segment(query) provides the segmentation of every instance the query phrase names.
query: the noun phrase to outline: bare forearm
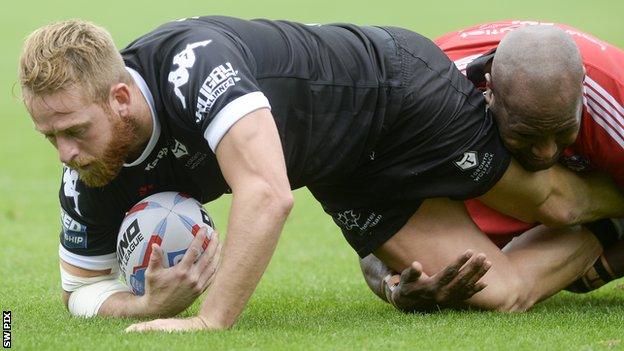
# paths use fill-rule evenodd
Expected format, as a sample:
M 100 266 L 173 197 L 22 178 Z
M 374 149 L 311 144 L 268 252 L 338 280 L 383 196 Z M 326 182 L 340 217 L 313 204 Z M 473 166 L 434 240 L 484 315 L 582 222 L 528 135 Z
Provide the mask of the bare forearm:
M 554 189 L 551 194 L 540 208 L 540 212 L 546 215 L 553 214 L 562 218 L 565 222 L 556 224 L 574 225 L 593 221 L 604 218 L 624 217 L 624 196 L 609 176 L 601 173 L 595 173 L 579 176 L 561 168 L 552 168 Z M 561 214 L 561 209 L 569 209 L 569 212 Z
M 505 174 L 492 189 L 478 199 L 490 207 L 508 215 L 530 223 L 538 222 L 553 227 L 561 227 L 588 222 L 607 217 L 619 217 L 624 215 L 624 197 L 615 184 L 606 176 L 598 174 L 590 174 L 580 175 L 557 165 L 547 170 L 533 173 L 524 170 L 513 160 Z
M 164 311 L 157 311 L 147 304 L 142 296 L 137 296 L 128 292 L 120 292 L 112 295 L 103 303 L 98 312 L 98 316 L 126 317 L 135 318 L 157 317 L 156 316 L 166 317 L 175 315 Z
M 234 193 L 229 222 L 228 233 L 223 251 L 223 258 L 219 269 L 216 274 L 212 289 L 208 293 L 202 307 L 200 314 L 211 323 L 220 327 L 228 328 L 232 326 L 244 307 L 253 292 L 266 268 L 274 251 L 285 220 L 292 206 L 292 199 L 274 196 L 261 187 L 255 191 L 251 188 L 241 193 Z

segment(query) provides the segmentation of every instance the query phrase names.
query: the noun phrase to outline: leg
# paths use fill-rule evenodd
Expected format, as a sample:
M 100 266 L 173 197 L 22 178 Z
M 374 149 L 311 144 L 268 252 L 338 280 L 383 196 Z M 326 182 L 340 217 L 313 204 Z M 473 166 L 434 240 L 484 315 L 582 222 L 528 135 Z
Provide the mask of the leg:
M 486 309 L 504 311 L 521 311 L 527 309 L 537 302 L 564 288 L 587 270 L 600 253 L 600 244 L 587 230 L 575 229 L 565 236 L 550 234 L 541 228 L 525 238 L 520 239 L 503 254 L 484 234 L 479 231 L 469 217 L 462 203 L 455 202 L 445 199 L 426 200 L 400 231 L 374 252 L 385 264 L 397 271 L 401 271 L 410 265 L 413 260 L 421 262 L 425 273 L 431 275 L 446 266 L 467 249 L 484 253 L 492 263 L 492 267 L 481 280 L 488 285 L 485 289 L 475 295 L 467 301 L 470 306 Z M 564 262 L 565 269 L 558 271 L 549 266 L 555 262 Z M 564 244 L 568 249 L 562 249 L 558 244 Z

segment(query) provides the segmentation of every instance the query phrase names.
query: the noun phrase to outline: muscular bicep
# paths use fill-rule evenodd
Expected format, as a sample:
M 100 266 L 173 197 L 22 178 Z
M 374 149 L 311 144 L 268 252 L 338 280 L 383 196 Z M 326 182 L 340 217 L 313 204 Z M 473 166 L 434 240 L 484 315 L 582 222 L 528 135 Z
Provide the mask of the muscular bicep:
M 505 214 L 530 223 L 536 222 L 539 218 L 538 209 L 547 199 L 552 188 L 552 173 L 550 169 L 538 172 L 530 172 L 523 169 L 516 161 L 512 159 L 511 163 L 501 179 L 485 194 L 478 198 L 485 204 Z
M 264 183 L 273 191 L 280 193 L 290 193 L 290 185 L 287 177 L 284 157 L 280 139 L 274 120 L 269 109 L 261 108 L 248 114 L 233 125 L 220 141 L 216 149 L 216 155 L 224 177 L 234 192 L 241 188 L 242 184 L 251 181 Z
M 610 178 L 600 173 L 578 174 L 558 165 L 546 170 L 538 172 L 528 172 L 521 168 L 516 162 L 512 162 L 508 170 L 497 184 L 487 193 L 479 199 L 487 205 L 503 213 L 527 222 L 540 222 L 550 226 L 563 226 L 579 224 L 609 217 L 617 217 L 624 213 L 624 196 Z

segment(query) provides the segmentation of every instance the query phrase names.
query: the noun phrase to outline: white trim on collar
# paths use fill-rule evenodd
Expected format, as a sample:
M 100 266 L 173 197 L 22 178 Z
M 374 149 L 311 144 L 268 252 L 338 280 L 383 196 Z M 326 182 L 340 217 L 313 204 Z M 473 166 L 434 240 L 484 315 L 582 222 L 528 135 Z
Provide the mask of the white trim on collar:
M 139 88 L 142 94 L 145 98 L 150 108 L 153 125 L 151 136 L 147 146 L 139 157 L 134 161 L 130 163 L 124 163 L 123 167 L 132 167 L 141 164 L 150 154 L 154 148 L 160 136 L 161 127 L 155 110 L 153 97 L 143 77 L 136 71 L 130 67 L 126 67 L 127 72 L 128 71 Z

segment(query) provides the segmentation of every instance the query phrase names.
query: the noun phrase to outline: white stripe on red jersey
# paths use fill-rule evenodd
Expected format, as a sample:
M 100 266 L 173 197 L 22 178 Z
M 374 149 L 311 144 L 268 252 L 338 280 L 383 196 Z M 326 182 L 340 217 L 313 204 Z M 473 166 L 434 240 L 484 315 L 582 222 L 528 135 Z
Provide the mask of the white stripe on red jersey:
M 447 34 L 435 40 L 436 44 L 454 61 L 458 69 L 465 74 L 470 62 L 496 48 L 506 33 L 526 25 L 553 25 L 562 29 L 571 36 L 579 48 L 587 74 L 584 84 L 584 107 L 579 135 L 575 143 L 566 149 L 563 158 L 579 162 L 575 170 L 594 169 L 609 173 L 620 186 L 624 186 L 624 51 L 577 29 L 565 25 L 532 21 L 509 20 L 478 25 Z M 489 235 L 518 234 L 532 226 L 498 213 L 475 200 L 470 200 L 466 204 L 471 215 L 480 228 Z

